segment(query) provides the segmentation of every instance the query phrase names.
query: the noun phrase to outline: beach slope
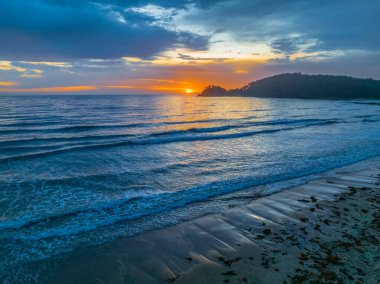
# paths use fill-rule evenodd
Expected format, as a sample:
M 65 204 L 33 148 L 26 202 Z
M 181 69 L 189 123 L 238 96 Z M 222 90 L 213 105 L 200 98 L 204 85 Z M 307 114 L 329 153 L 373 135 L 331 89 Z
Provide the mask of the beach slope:
M 245 206 L 228 208 L 223 213 L 205 216 L 173 227 L 153 231 L 127 239 L 120 239 L 109 244 L 90 249 L 87 253 L 68 257 L 62 256 L 42 262 L 30 264 L 21 271 L 18 275 L 33 271 L 40 271 L 32 277 L 42 283 L 144 283 L 379 283 L 380 279 L 380 159 L 375 158 L 331 171 L 306 184 L 255 200 Z

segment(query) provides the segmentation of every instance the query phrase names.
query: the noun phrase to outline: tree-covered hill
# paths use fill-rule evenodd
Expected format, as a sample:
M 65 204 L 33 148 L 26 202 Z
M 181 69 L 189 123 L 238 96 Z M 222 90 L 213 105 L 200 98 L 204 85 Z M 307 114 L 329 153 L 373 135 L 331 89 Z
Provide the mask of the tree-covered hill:
M 242 88 L 227 90 L 219 86 L 207 86 L 200 95 L 203 96 L 248 96 L 257 97 L 280 98 L 294 98 L 317 99 L 358 99 L 362 98 L 369 99 L 380 99 L 380 81 L 371 79 L 361 79 L 344 76 L 318 75 L 307 75 L 299 73 L 290 73 L 273 76 L 252 82 Z

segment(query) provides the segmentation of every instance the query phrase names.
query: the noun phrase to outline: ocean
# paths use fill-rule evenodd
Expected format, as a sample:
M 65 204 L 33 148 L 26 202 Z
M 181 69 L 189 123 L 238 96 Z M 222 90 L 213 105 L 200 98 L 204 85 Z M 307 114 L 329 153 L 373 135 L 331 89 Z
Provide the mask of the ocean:
M 114 240 L 173 225 L 207 214 L 220 212 L 230 207 L 246 203 L 253 199 L 279 191 L 304 182 L 327 170 L 380 155 L 380 106 L 378 102 L 360 101 L 196 97 L 192 96 L 145 95 L 126 96 L 92 95 L 71 96 L 65 95 L 33 95 L 27 96 L 0 96 L 0 276 L 27 264 L 69 253 L 80 253 L 89 247 L 106 244 Z

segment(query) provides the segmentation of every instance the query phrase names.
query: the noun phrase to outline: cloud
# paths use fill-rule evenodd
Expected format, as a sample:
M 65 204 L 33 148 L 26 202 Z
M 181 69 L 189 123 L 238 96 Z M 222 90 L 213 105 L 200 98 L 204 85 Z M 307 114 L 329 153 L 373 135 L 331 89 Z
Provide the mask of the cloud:
M 214 57 L 195 57 L 190 55 L 179 53 L 178 54 L 178 58 L 185 61 L 221 61 L 228 60 L 228 58 L 226 58 L 220 57 L 222 58 Z
M 5 81 L 0 81 L 0 87 L 9 87 L 19 85 L 15 82 Z
M 49 66 L 63 68 L 69 68 L 73 67 L 72 65 L 66 62 L 58 62 L 40 61 L 35 62 L 31 61 L 21 61 L 21 63 L 29 65 L 37 65 L 44 66 L 42 65 Z
M 314 46 L 311 50 L 350 50 L 355 49 L 373 51 L 380 51 L 380 39 L 377 35 L 380 28 L 380 19 L 377 14 L 380 9 L 380 2 L 376 0 L 359 1 L 351 0 L 339 0 L 335 1 L 329 1 L 323 2 L 320 6 L 307 1 L 298 5 L 299 12 L 293 14 L 292 19 L 288 26 L 288 29 L 295 30 L 300 33 L 309 35 L 307 37 L 318 39 L 318 44 Z
M 298 52 L 302 50 L 302 45 L 305 44 L 305 39 L 304 39 L 300 37 L 289 37 L 285 38 L 282 38 L 275 40 L 271 42 L 271 46 L 275 54 L 282 54 L 289 55 Z
M 144 18 L 125 12 L 113 4 L 108 5 L 78 1 L 69 1 L 64 4 L 60 4 L 56 1 L 28 0 L 0 1 L 0 57 L 9 60 L 40 61 L 52 61 L 61 60 L 65 61 L 78 59 L 99 58 L 103 59 L 118 58 L 125 56 L 148 58 L 176 44 L 190 45 L 194 48 L 207 46 L 207 41 L 203 38 L 190 33 L 170 31 L 161 27 L 150 25 Z
M 57 87 L 52 87 L 32 88 L 17 88 L 11 89 L 13 88 L 8 88 L 4 89 L 0 88 L 0 92 L 15 93 L 62 93 L 71 92 L 75 93 L 87 91 L 92 91 L 97 89 L 97 87 L 93 86 L 59 86 Z
M 22 74 L 21 77 L 26 78 L 38 78 L 42 77 L 43 71 L 38 69 L 29 69 L 26 73 Z
M 149 59 L 166 50 L 180 46 L 196 50 L 205 50 L 227 46 L 236 54 L 238 49 L 244 49 L 250 54 L 263 52 L 263 45 L 267 45 L 266 53 L 271 50 L 275 53 L 282 53 L 286 56 L 301 50 L 305 52 L 345 49 L 379 50 L 380 38 L 375 36 L 380 27 L 379 18 L 376 13 L 380 8 L 380 1 L 370 0 L 365 2 L 350 0 L 324 1 L 318 3 L 308 0 L 211 0 L 207 1 L 193 0 L 178 1 L 170 0 L 145 0 L 141 1 L 107 0 L 82 1 L 70 0 L 14 0 L 0 2 L 0 56 L 5 60 L 51 61 L 66 61 L 82 59 L 112 59 L 124 57 L 134 57 Z M 301 46 L 306 42 L 314 42 L 306 46 Z M 227 53 L 227 48 L 222 52 Z
M 17 66 L 13 65 L 12 62 L 8 61 L 0 61 L 0 72 L 1 70 L 5 71 L 4 70 L 8 71 L 13 70 L 19 72 L 25 72 L 26 70 L 27 69 Z
M 210 36 L 212 41 L 216 36 L 227 44 L 233 42 L 236 50 L 241 45 L 249 43 L 253 50 L 257 44 L 264 43 L 272 47 L 278 52 L 284 51 L 288 54 L 302 50 L 310 52 L 332 50 L 350 50 L 355 49 L 376 51 L 380 52 L 380 37 L 376 36 L 380 28 L 380 19 L 377 14 L 380 9 L 380 1 L 374 0 L 361 1 L 349 0 L 323 1 L 318 2 L 307 0 L 292 0 L 288 1 L 276 0 L 228 0 L 213 2 L 205 8 L 195 4 L 188 4 L 185 8 L 177 10 L 170 19 L 166 18 L 157 19 L 156 24 L 170 26 L 179 30 Z M 299 47 L 306 42 L 308 46 Z
M 127 0 L 14 0 L 0 2 L 0 61 L 1 80 L 5 82 L 17 82 L 23 90 L 38 90 L 60 86 L 96 86 L 96 90 L 89 89 L 85 91 L 101 93 L 112 91 L 124 92 L 151 91 L 156 87 L 173 90 L 177 88 L 199 89 L 208 84 L 221 84 L 228 88 L 241 86 L 254 79 L 284 72 L 343 74 L 361 77 L 372 77 L 380 79 L 380 37 L 376 35 L 380 29 L 380 1 L 374 0 L 359 1 L 353 0 L 320 1 L 304 0 Z M 182 85 L 178 82 L 189 82 L 192 86 Z

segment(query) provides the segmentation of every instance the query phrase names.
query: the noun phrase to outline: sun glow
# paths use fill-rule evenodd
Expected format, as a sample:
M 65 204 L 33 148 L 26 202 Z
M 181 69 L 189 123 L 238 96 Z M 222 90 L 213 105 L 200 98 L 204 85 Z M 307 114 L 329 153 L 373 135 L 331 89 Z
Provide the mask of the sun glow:
M 191 89 L 185 89 L 185 93 L 188 94 L 194 93 L 193 92 L 193 90 Z

